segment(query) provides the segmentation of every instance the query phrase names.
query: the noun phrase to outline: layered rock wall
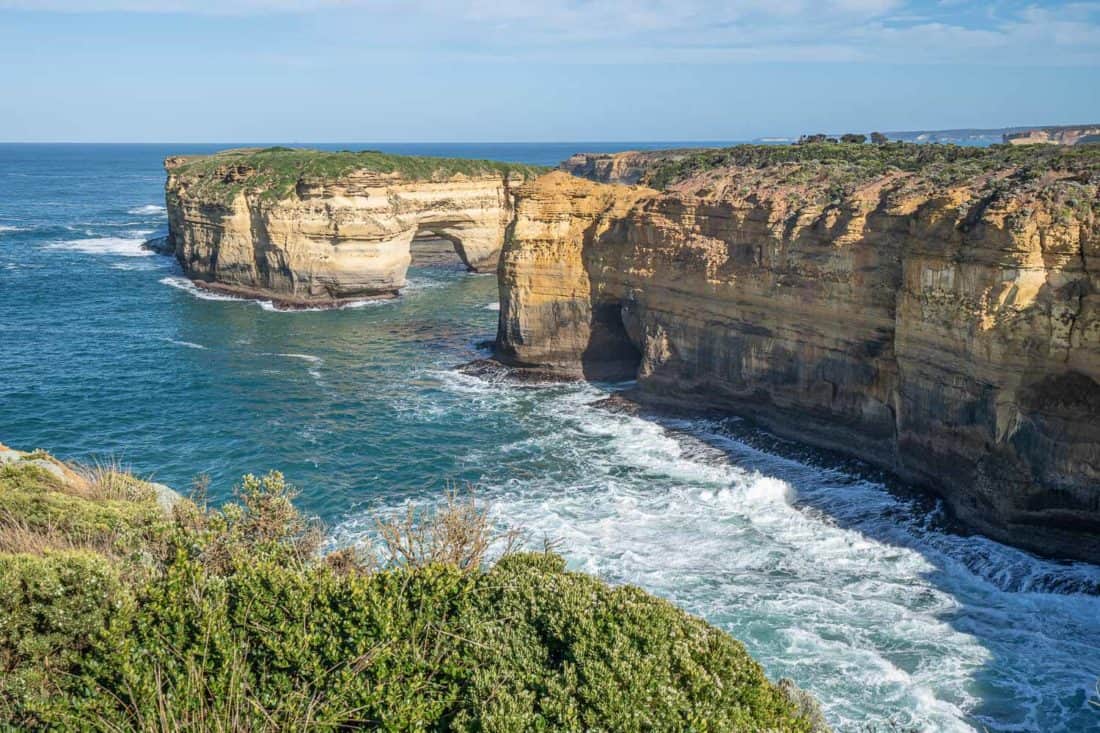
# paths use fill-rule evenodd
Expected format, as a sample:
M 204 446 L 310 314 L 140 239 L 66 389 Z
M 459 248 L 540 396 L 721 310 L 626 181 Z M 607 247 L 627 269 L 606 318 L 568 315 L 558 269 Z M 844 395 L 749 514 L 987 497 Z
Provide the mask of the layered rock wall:
M 1077 127 L 1051 127 L 1039 128 L 1011 133 L 1003 134 L 1003 141 L 1008 144 L 1017 145 L 1044 144 L 1065 145 L 1072 145 L 1100 143 L 1100 125 Z
M 1041 179 L 1014 180 L 1011 169 L 940 183 L 920 174 L 895 170 L 861 177 L 841 192 L 813 166 L 786 164 L 767 168 L 733 167 L 692 177 L 663 192 L 549 174 L 520 189 L 513 234 L 502 255 L 498 359 L 569 376 L 637 378 L 642 399 L 732 410 L 755 418 L 781 434 L 860 457 L 939 492 L 961 519 L 991 536 L 1044 553 L 1100 561 L 1100 227 L 1096 181 L 1078 173 L 1050 171 Z
M 166 197 L 169 221 L 169 245 L 189 276 L 208 287 L 273 298 L 287 305 L 337 303 L 343 300 L 396 293 L 404 286 L 413 237 L 431 234 L 451 241 L 463 262 L 472 270 L 492 271 L 496 266 L 505 230 L 512 218 L 514 188 L 522 179 L 501 172 L 476 175 L 457 174 L 428 180 L 408 180 L 397 174 L 358 170 L 330 179 L 302 178 L 286 196 L 273 197 L 265 189 L 231 185 L 233 175 L 250 176 L 250 170 L 226 169 L 224 186 L 211 187 L 207 180 L 180 171 L 187 159 L 167 160 Z

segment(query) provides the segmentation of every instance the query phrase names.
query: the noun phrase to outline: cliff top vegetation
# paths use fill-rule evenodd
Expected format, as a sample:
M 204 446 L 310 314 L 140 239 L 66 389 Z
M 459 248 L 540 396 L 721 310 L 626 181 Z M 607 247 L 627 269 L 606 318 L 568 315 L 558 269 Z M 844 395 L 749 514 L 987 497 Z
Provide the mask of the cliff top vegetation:
M 234 502 L 217 509 L 179 498 L 166 510 L 163 492 L 115 467 L 75 470 L 42 453 L 21 454 L 0 447 L 0 729 L 260 731 L 291 730 L 590 730 L 805 731 L 826 729 L 812 698 L 784 681 L 773 685 L 740 643 L 723 632 L 632 586 L 612 587 L 588 575 L 570 572 L 555 553 L 506 551 L 493 563 L 486 558 L 496 536 L 484 515 L 470 502 L 455 498 L 438 512 L 379 520 L 374 550 L 320 553 L 320 528 L 294 509 L 294 492 L 279 473 L 243 477 Z
M 333 181 L 357 171 L 394 175 L 409 181 L 443 180 L 458 175 L 473 177 L 492 175 L 534 177 L 548 169 L 538 166 L 486 160 L 397 155 L 375 151 L 325 151 L 303 148 L 270 147 L 233 149 L 205 156 L 169 157 L 165 164 L 173 175 L 187 179 L 200 193 L 230 195 L 244 189 L 260 192 L 267 198 L 281 198 L 292 193 L 299 182 L 318 182 Z
M 1004 171 L 1023 180 L 1038 178 L 1048 171 L 1064 171 L 1078 177 L 1081 183 L 1094 183 L 1100 180 L 1100 145 L 1062 146 L 1033 145 L 1027 146 L 996 145 L 984 148 L 937 144 L 919 144 L 899 142 L 871 145 L 854 142 L 811 142 L 797 145 L 740 145 L 731 147 L 688 151 L 669 151 L 669 158 L 653 157 L 641 183 L 663 189 L 702 173 L 725 168 L 746 168 L 767 169 L 786 164 L 797 164 L 836 173 L 839 177 L 866 180 L 885 175 L 893 171 L 919 173 L 938 185 L 950 185 L 996 171 Z

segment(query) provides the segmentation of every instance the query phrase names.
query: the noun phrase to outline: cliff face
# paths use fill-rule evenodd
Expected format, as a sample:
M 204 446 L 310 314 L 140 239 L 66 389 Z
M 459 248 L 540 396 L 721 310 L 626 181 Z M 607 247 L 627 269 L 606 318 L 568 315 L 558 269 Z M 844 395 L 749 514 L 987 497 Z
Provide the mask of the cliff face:
M 1004 134 L 1003 141 L 1008 144 L 1017 145 L 1042 144 L 1067 145 L 1075 145 L 1093 143 L 1100 143 L 1100 124 L 1080 127 L 1047 127 Z
M 568 375 L 636 377 L 642 399 L 727 409 L 753 417 L 781 434 L 851 454 L 939 491 L 961 519 L 993 537 L 1046 553 L 1100 561 L 1100 203 L 1095 168 L 1045 161 L 1035 168 L 981 159 L 930 171 L 814 162 L 726 163 L 678 177 L 664 192 L 596 183 L 553 172 L 520 190 L 513 234 L 502 255 L 498 359 Z M 660 171 L 648 170 L 641 180 L 662 178 Z
M 655 165 L 672 160 L 678 160 L 690 154 L 698 151 L 698 149 L 685 149 L 681 150 L 629 151 L 615 153 L 578 153 L 571 156 L 559 165 L 559 169 L 576 176 L 599 182 L 610 183 L 637 184 L 648 175 Z
M 514 189 L 524 174 L 503 169 L 442 170 L 423 172 L 371 170 L 331 153 L 344 169 L 335 171 L 282 171 L 266 158 L 255 160 L 256 155 L 219 154 L 225 159 L 168 158 L 166 196 L 169 221 L 169 244 L 188 275 L 208 287 L 273 298 L 288 305 L 326 303 L 369 296 L 394 294 L 404 285 L 413 237 L 430 234 L 449 240 L 464 263 L 475 271 L 495 269 L 505 229 L 512 217 Z M 313 162 L 298 151 L 271 154 L 292 157 L 294 163 Z

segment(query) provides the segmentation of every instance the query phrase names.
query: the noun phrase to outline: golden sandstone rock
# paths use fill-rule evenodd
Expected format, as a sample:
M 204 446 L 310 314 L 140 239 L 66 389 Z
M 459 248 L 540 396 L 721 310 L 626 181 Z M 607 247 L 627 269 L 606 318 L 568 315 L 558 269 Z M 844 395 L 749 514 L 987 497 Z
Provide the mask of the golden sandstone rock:
M 535 170 L 498 164 L 270 149 L 167 161 L 170 244 L 188 274 L 212 286 L 304 305 L 396 292 L 403 285 L 412 238 L 430 232 L 451 240 L 470 268 L 499 268 L 501 306 L 495 357 L 510 365 L 568 377 L 636 379 L 641 400 L 726 410 L 751 417 L 779 434 L 852 455 L 940 493 L 960 520 L 998 539 L 1039 552 L 1100 562 L 1100 147 L 1085 145 L 970 149 L 951 146 L 817 144 L 574 156 L 558 171 L 535 178 Z
M 329 304 L 366 297 L 395 295 L 404 285 L 414 236 L 434 235 L 452 242 L 461 260 L 473 271 L 495 270 L 506 227 L 512 218 L 514 188 L 524 180 L 524 167 L 440 160 L 437 168 L 402 170 L 402 164 L 431 160 L 369 154 L 361 161 L 355 154 L 273 149 L 261 151 L 228 151 L 209 158 L 168 158 L 166 193 L 170 232 L 168 244 L 190 277 L 209 288 L 272 299 L 286 306 Z
M 638 393 L 645 401 L 719 408 L 750 416 L 780 434 L 853 455 L 938 491 L 961 520 L 993 537 L 1040 552 L 1098 561 L 1100 555 L 1100 167 L 1091 158 L 994 152 L 956 161 L 881 166 L 793 159 L 797 154 L 763 152 L 685 166 L 678 155 L 672 175 L 650 160 L 584 161 L 582 173 L 611 180 L 624 170 L 632 180 L 666 180 L 666 191 L 580 180 L 558 171 L 519 189 L 513 235 L 501 256 L 498 358 L 510 364 L 573 376 L 638 378 Z

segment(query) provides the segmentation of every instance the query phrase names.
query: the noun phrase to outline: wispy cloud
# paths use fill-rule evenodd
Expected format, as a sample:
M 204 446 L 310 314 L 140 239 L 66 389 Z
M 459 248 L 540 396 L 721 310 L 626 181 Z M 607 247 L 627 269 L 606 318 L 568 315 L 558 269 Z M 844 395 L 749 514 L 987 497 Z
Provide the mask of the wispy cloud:
M 52 12 L 104 12 L 211 15 L 309 14 L 319 23 L 346 24 L 384 45 L 395 31 L 446 44 L 453 50 L 488 57 L 518 57 L 567 62 L 650 63 L 790 61 L 910 63 L 948 63 L 967 62 L 1042 65 L 1100 65 L 1100 2 L 1036 2 L 1032 0 L 994 0 L 984 3 L 955 0 L 530 0 L 270 0 L 0 0 L 0 8 Z

